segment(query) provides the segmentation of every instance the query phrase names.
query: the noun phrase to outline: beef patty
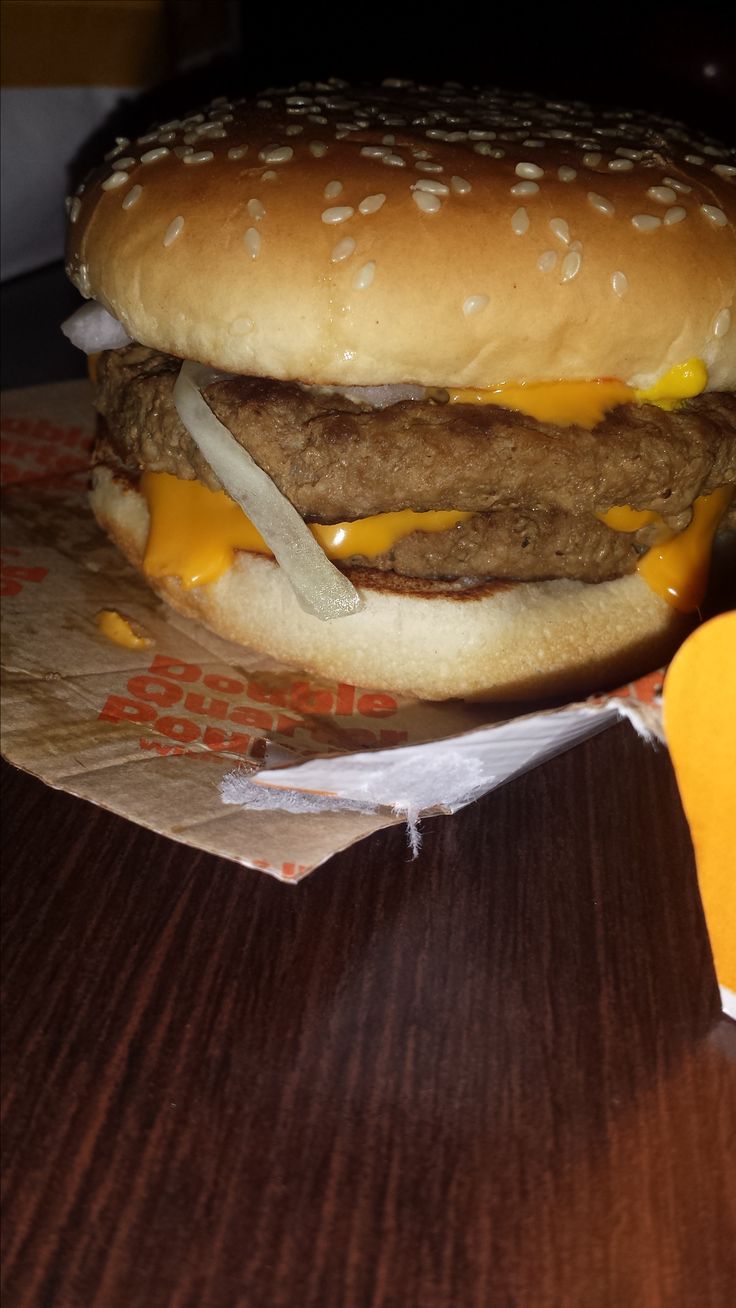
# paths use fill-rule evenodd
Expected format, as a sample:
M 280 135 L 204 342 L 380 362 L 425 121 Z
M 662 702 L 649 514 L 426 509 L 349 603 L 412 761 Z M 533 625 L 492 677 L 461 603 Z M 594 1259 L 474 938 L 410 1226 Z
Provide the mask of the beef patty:
M 474 516 L 441 533 L 416 532 L 376 558 L 345 561 L 422 577 L 471 576 L 523 580 L 569 577 L 596 582 L 632 571 L 642 550 L 652 542 L 652 528 L 630 533 L 613 532 L 595 516 L 616 504 L 655 510 L 674 530 L 686 526 L 694 499 L 725 484 L 736 483 L 736 395 L 705 393 L 670 414 L 653 405 L 624 405 L 611 412 L 593 429 L 544 423 L 499 406 L 449 405 L 441 398 L 401 402 L 379 410 L 318 388 L 254 377 L 232 377 L 213 383 L 205 393 L 212 410 L 308 521 L 338 522 L 401 509 L 460 509 Z M 172 397 L 180 360 L 134 345 L 101 355 L 97 403 L 105 422 L 107 439 L 97 456 L 133 473 L 142 468 L 197 479 L 213 490 L 221 486 L 178 417 Z

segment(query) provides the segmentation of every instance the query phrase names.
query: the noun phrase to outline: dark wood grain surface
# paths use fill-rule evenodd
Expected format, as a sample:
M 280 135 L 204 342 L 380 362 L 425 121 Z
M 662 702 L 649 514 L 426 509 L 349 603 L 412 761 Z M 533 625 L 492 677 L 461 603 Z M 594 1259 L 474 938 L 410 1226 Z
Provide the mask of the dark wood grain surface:
M 389 829 L 336 858 L 296 888 L 186 849 L 5 768 L 5 1305 L 100 1308 L 319 1308 L 639 1306 L 727 1308 L 736 1282 L 733 1156 L 736 1122 L 736 1037 L 720 1013 L 688 836 L 667 754 L 645 746 L 623 723 L 451 817 L 427 822 L 422 854 L 410 863 L 402 829 Z

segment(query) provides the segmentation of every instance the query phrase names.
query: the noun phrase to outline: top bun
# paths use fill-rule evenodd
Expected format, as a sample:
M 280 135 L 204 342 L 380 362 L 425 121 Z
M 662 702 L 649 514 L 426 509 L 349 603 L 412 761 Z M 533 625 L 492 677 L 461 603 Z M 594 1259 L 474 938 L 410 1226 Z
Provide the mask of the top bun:
M 431 386 L 486 387 L 505 382 L 611 377 L 645 388 L 674 366 L 699 356 L 709 368 L 709 389 L 736 388 L 736 156 L 712 141 L 693 138 L 680 124 L 640 114 L 601 111 L 504 92 L 422 88 L 394 80 L 366 90 L 333 81 L 268 92 L 255 102 L 217 100 L 201 112 L 157 127 L 134 143 L 122 139 L 71 201 L 67 270 L 84 296 L 98 298 L 142 344 L 230 371 L 325 384 L 417 383 Z

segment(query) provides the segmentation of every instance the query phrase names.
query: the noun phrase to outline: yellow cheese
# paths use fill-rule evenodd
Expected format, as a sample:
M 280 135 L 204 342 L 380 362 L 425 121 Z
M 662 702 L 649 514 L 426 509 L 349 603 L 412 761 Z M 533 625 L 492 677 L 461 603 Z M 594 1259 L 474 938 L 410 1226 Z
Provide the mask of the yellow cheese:
M 449 390 L 450 403 L 475 404 L 495 404 L 519 411 L 540 421 L 563 425 L 577 424 L 591 429 L 602 419 L 607 411 L 621 404 L 634 402 L 636 392 L 624 383 L 614 380 L 593 381 L 560 381 L 501 385 L 486 390 L 472 389 Z
M 708 377 L 706 366 L 702 359 L 694 358 L 682 364 L 675 366 L 648 389 L 635 391 L 636 398 L 639 402 L 655 404 L 666 410 L 671 411 L 684 399 L 693 397 L 701 393 L 707 385 Z
M 101 634 L 111 641 L 125 648 L 136 650 L 148 649 L 153 643 L 150 637 L 146 635 L 140 625 L 133 622 L 115 610 L 102 610 L 97 613 L 97 625 Z
M 701 393 L 707 384 L 708 376 L 705 364 L 699 359 L 692 359 L 671 369 L 647 390 L 636 390 L 617 379 L 599 379 L 588 381 L 558 381 L 523 383 L 507 383 L 487 388 L 449 389 L 450 403 L 473 404 L 495 404 L 522 412 L 538 420 L 559 425 L 575 424 L 591 429 L 614 407 L 628 403 L 652 403 L 668 410 L 675 408 L 682 400 Z
M 698 609 L 705 595 L 714 536 L 729 504 L 734 487 L 724 486 L 706 496 L 699 497 L 694 503 L 691 522 L 680 534 L 670 531 L 659 515 L 649 510 L 635 510 L 627 506 L 616 506 L 596 516 L 612 529 L 623 532 L 633 532 L 653 523 L 662 527 L 661 536 L 640 559 L 637 570 L 651 588 L 676 609 L 688 613 Z
M 197 481 L 184 481 L 168 474 L 144 472 L 140 487 L 149 507 L 150 529 L 142 568 L 149 577 L 178 576 L 186 590 L 214 581 L 232 566 L 236 549 L 271 555 L 269 547 L 239 506 L 224 492 L 212 492 Z M 691 523 L 682 533 L 671 533 L 656 513 L 619 505 L 597 516 L 613 530 L 631 532 L 655 522 L 662 527 L 662 537 L 641 559 L 637 568 L 649 586 L 674 607 L 688 613 L 698 608 L 704 595 L 714 535 L 730 501 L 733 487 L 723 487 L 695 501 Z M 332 525 L 311 524 L 310 528 L 330 558 L 339 559 L 359 555 L 370 558 L 388 551 L 399 540 L 415 531 L 442 532 L 472 516 L 470 512 L 453 511 L 417 512 L 405 510 Z
M 240 507 L 222 491 L 212 492 L 197 481 L 184 481 L 168 474 L 145 472 L 141 478 L 141 490 L 148 504 L 151 521 L 143 568 L 150 577 L 178 576 L 187 589 L 214 581 L 233 564 L 235 550 L 271 554 L 269 547 Z M 356 521 L 329 525 L 311 524 L 311 530 L 330 558 L 337 559 L 358 555 L 373 557 L 387 551 L 399 540 L 415 531 L 441 532 L 472 516 L 470 512 L 450 511 L 424 512 L 404 511 L 380 514 Z
M 685 530 L 653 545 L 638 563 L 638 571 L 650 587 L 675 608 L 685 613 L 694 612 L 699 608 L 705 595 L 713 541 L 719 524 L 727 509 L 733 492 L 733 487 L 721 487 L 708 496 L 698 498 L 693 507 L 692 520 Z

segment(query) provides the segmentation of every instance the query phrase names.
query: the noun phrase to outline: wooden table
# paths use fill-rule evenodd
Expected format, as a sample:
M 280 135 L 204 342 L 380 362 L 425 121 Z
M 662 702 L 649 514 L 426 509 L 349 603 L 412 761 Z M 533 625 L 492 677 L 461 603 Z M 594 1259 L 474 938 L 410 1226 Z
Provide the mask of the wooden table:
M 295 888 L 175 844 L 3 766 L 5 874 L 4 1026 L 5 1308 L 600 1308 L 727 1308 L 736 1287 L 736 1027 L 721 1017 L 688 834 L 666 752 L 645 746 L 623 722 L 454 816 L 427 822 L 420 858 L 410 861 L 402 828 L 389 829 L 350 849 Z

